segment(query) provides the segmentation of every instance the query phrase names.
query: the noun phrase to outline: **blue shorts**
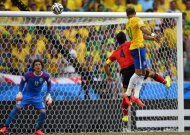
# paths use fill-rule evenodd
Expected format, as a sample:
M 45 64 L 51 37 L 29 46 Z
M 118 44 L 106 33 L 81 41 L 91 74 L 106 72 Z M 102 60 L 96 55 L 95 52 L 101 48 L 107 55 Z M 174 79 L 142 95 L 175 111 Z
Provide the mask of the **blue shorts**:
M 146 49 L 144 48 L 137 48 L 139 49 L 130 50 L 132 56 L 134 60 L 134 65 L 135 69 L 143 69 L 147 68 L 146 57 Z
M 30 100 L 26 99 L 28 100 L 24 99 L 22 101 L 18 101 L 17 104 L 18 105 L 21 107 L 27 107 L 29 105 L 33 105 L 35 109 L 40 110 L 41 109 L 45 109 L 45 105 L 43 101 L 42 103 L 41 99 L 40 101 L 38 100 Z

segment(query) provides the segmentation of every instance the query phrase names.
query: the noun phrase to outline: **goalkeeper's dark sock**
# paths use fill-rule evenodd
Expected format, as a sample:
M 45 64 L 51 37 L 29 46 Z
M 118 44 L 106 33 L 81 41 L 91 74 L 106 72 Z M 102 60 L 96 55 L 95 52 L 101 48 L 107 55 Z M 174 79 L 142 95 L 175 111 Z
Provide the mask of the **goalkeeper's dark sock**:
M 153 78 L 154 80 L 163 84 L 166 84 L 166 80 L 160 75 L 155 73 L 154 77 Z
M 6 125 L 4 126 L 8 128 L 10 124 L 15 117 L 18 111 L 19 113 L 20 109 L 16 107 L 15 107 L 11 112 L 6 120 L 5 124 Z
M 36 129 L 37 130 L 41 129 L 43 125 L 46 118 L 46 112 L 40 112 L 39 117 L 37 122 Z

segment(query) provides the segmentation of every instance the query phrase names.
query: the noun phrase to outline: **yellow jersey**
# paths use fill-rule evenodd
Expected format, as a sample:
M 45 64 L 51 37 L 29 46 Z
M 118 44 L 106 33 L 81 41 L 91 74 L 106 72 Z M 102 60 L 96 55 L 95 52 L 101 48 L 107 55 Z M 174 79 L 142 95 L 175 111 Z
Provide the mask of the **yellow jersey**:
M 140 28 L 143 26 L 145 26 L 145 25 L 142 19 L 138 17 L 133 17 L 129 19 L 126 25 L 126 27 L 127 33 L 131 41 L 130 50 L 133 50 L 139 48 L 143 48 L 144 46 L 144 41 L 143 34 Z
M 176 26 L 172 28 L 167 28 L 169 27 L 165 28 L 164 33 L 164 38 L 167 40 L 168 44 L 169 47 L 174 49 L 177 48 L 177 35 L 176 37 L 177 33 L 177 27 Z

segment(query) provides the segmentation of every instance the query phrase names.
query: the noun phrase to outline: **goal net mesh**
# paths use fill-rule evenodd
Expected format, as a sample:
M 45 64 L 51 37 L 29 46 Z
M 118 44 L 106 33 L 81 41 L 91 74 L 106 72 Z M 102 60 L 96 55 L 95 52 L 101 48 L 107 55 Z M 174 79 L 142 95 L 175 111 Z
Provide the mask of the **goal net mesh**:
M 144 21 L 150 31 L 161 34 L 161 43 L 157 43 L 152 41 L 145 41 L 145 45 L 147 49 L 147 61 L 149 69 L 163 76 L 170 76 L 172 81 L 171 87 L 168 90 L 164 85 L 147 78 L 140 93 L 140 97 L 146 106 L 142 108 L 135 104 L 129 108 L 129 120 L 128 124 L 121 121 L 123 115 L 121 105 L 122 82 L 118 64 L 114 63 L 110 66 L 114 81 L 112 84 L 107 83 L 106 76 L 103 66 L 106 60 L 117 47 L 119 46 L 115 38 L 117 33 L 121 31 L 126 33 L 125 26 L 127 18 L 98 18 L 82 17 L 78 18 L 74 17 L 0 17 L 0 87 L 0 122 L 1 128 L 11 110 L 16 105 L 15 96 L 18 91 L 20 80 L 24 72 L 30 70 L 32 61 L 37 58 L 41 58 L 45 64 L 45 70 L 51 74 L 52 82 L 52 87 L 51 94 L 54 102 L 52 106 L 46 107 L 47 111 L 47 117 L 43 130 L 47 133 L 54 133 L 102 132 L 153 131 L 175 131 L 178 129 L 177 122 L 178 124 L 177 110 L 178 106 L 177 95 L 177 57 L 176 42 L 177 38 L 176 23 L 176 19 L 166 18 L 144 18 Z M 33 133 L 38 114 L 32 106 L 29 106 L 21 110 L 17 117 L 12 123 L 9 129 L 9 133 Z M 46 90 L 45 84 L 42 91 L 44 97 Z

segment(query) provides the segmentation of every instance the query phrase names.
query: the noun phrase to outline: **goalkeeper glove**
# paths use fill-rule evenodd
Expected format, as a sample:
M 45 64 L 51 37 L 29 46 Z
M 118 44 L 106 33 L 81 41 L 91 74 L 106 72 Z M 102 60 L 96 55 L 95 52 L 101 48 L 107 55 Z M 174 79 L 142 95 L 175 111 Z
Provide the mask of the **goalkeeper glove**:
M 50 94 L 47 94 L 46 98 L 45 99 L 46 104 L 48 105 L 52 105 L 52 99 Z
M 23 97 L 22 92 L 19 91 L 16 96 L 16 101 L 21 101 Z

